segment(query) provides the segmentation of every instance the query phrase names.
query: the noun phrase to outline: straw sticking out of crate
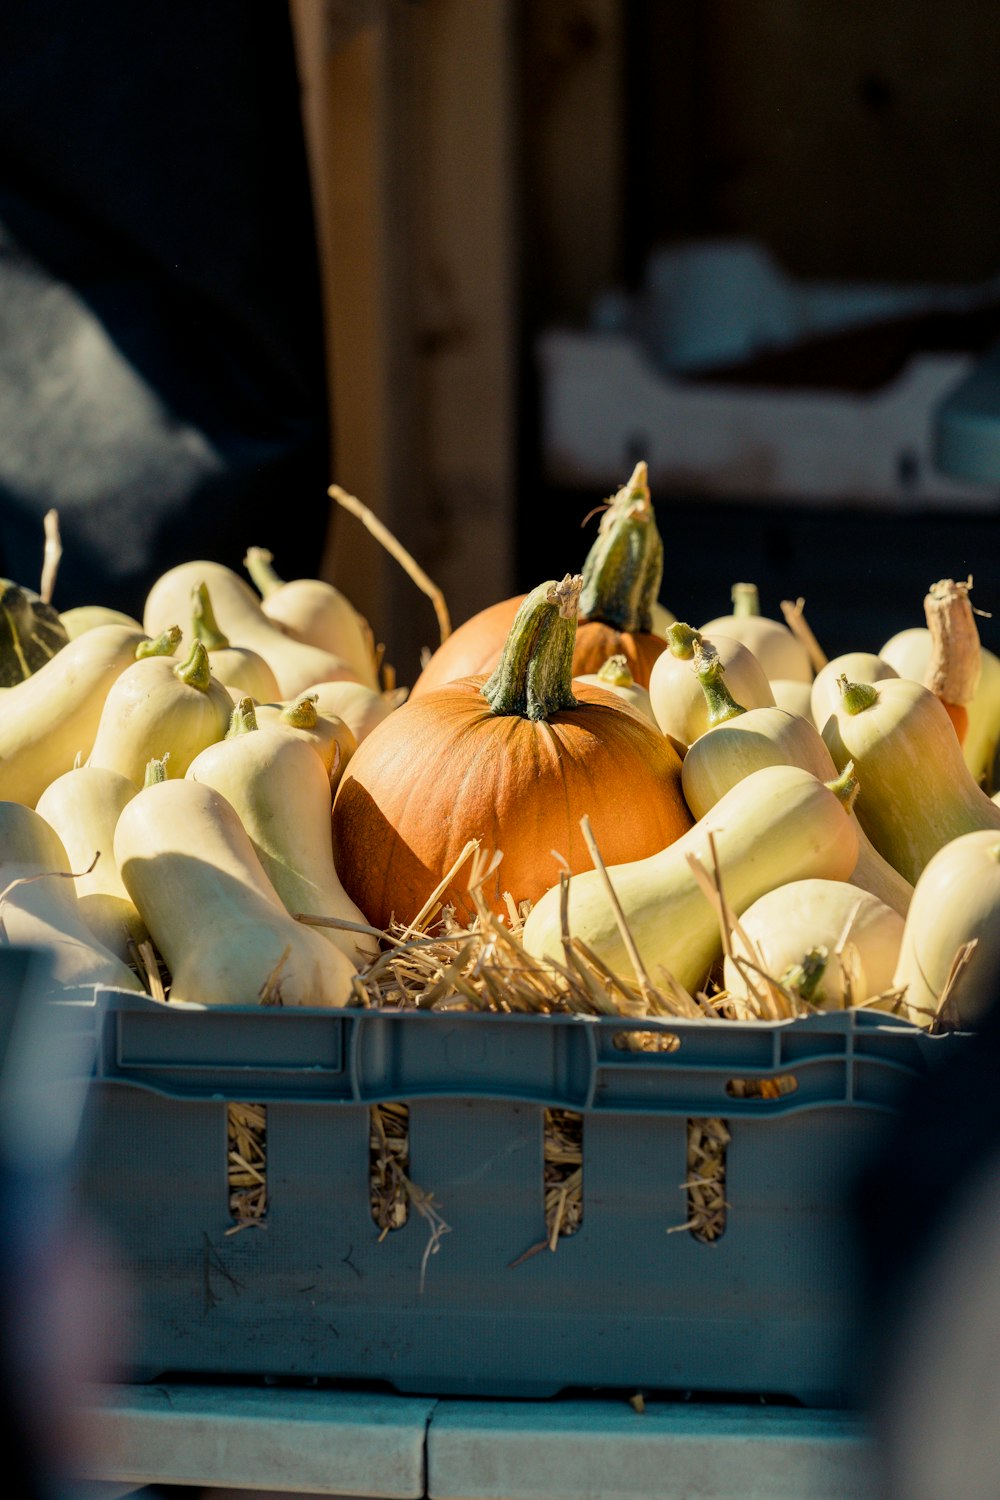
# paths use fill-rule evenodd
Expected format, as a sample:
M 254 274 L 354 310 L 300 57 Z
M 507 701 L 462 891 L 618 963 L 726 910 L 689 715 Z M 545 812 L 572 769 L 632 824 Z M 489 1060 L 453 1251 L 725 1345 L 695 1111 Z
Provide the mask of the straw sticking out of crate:
M 234 1103 L 227 1105 L 227 1159 L 230 1213 L 235 1223 L 225 1232 L 230 1235 L 252 1225 L 262 1225 L 266 1218 L 268 1203 L 267 1178 L 267 1113 L 265 1105 Z

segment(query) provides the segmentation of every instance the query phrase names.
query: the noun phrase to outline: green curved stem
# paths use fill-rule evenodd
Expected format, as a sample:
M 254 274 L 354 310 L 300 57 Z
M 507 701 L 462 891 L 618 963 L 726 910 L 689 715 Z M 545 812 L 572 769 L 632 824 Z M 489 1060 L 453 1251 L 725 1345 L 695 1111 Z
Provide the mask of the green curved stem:
M 755 583 L 737 582 L 732 585 L 731 596 L 734 616 L 741 618 L 761 615 L 758 589 Z
M 177 665 L 174 669 L 175 674 L 180 681 L 191 687 L 203 692 L 207 691 L 213 679 L 207 649 L 201 641 L 195 640 L 192 644 L 189 656 L 186 661 Z
M 273 555 L 267 548 L 249 547 L 244 559 L 244 565 L 259 593 L 265 599 L 283 585 L 284 581 L 272 567 Z
M 231 715 L 225 738 L 228 739 L 244 733 L 256 731 L 258 727 L 253 699 L 248 696 L 242 696 L 238 701 Z
M 663 571 L 663 545 L 656 523 L 648 485 L 646 464 L 640 461 L 628 482 L 612 499 L 601 520 L 598 534 L 584 564 L 580 608 L 580 619 L 600 621 L 618 630 L 631 632 L 652 630 L 652 607 L 657 599 Z
M 202 581 L 193 587 L 192 594 L 192 621 L 194 638 L 201 641 L 208 651 L 229 648 L 230 640 L 219 628 L 206 584 Z
M 577 702 L 572 692 L 572 665 L 582 578 L 566 575 L 561 582 L 551 580 L 536 587 L 521 604 L 510 631 L 499 664 L 481 690 L 496 715 L 545 720 L 560 710 L 575 707 Z
M 708 708 L 708 725 L 713 727 L 745 713 L 746 709 L 734 699 L 725 681 L 723 664 L 714 648 L 707 648 L 707 643 L 698 647 L 695 653 L 696 675 L 703 690 Z
M 166 629 L 158 636 L 153 639 L 141 642 L 136 646 L 135 655 L 137 661 L 148 657 L 173 655 L 181 641 L 182 632 L 179 626 L 173 625 Z

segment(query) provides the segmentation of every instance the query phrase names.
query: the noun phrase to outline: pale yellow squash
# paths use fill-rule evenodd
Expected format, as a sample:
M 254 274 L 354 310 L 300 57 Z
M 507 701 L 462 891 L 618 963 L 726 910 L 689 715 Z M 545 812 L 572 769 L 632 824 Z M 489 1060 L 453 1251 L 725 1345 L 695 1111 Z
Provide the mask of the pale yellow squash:
M 307 742 L 277 728 L 262 727 L 237 733 L 199 753 L 188 767 L 186 778 L 212 787 L 228 800 L 239 816 L 265 872 L 287 911 L 295 917 L 303 914 L 366 926 L 365 916 L 345 892 L 335 869 L 332 836 L 332 800 L 330 780 L 317 753 Z M 373 936 L 345 928 L 319 926 L 314 929 L 357 964 L 376 955 L 377 941 Z
M 74 882 L 80 914 L 96 938 L 124 961 L 129 955 L 129 939 L 138 945 L 150 936 L 124 885 L 115 862 L 113 848 L 114 831 L 123 808 L 138 792 L 134 782 L 119 772 L 103 767 L 83 765 L 63 774 L 50 783 L 36 804 L 36 810 L 60 837 L 75 875 Z
M 903 935 L 904 917 L 876 897 L 839 880 L 811 879 L 787 882 L 756 900 L 739 918 L 739 930 L 731 938 L 734 958 L 725 958 L 723 974 L 726 991 L 750 1000 L 761 988 L 755 963 L 770 977 L 786 984 L 800 999 L 822 1009 L 838 1009 L 862 1004 L 890 992 Z M 880 1008 L 892 1008 L 886 1000 Z
M 649 691 L 653 715 L 662 732 L 683 747 L 689 746 L 710 728 L 710 712 L 697 674 L 694 656 L 696 647 L 703 641 L 713 647 L 724 668 L 728 685 L 735 699 L 746 709 L 774 705 L 774 696 L 765 673 L 751 652 L 736 640 L 720 635 L 704 636 L 681 623 L 667 628 L 668 649 L 657 657 L 650 674 Z
M 965 943 L 976 943 L 965 965 L 958 971 L 952 994 L 953 1017 L 962 1026 L 975 1026 L 997 1001 L 1000 970 L 1000 832 L 989 829 L 965 833 L 948 842 L 929 860 L 917 881 L 893 983 L 902 989 L 907 1013 L 919 1023 L 927 1026 L 938 1012 L 955 958 Z
M 72 768 L 78 757 L 87 758 L 92 748 L 106 697 L 119 676 L 136 661 L 136 648 L 148 640 L 143 631 L 112 624 L 99 626 L 72 640 L 37 672 L 4 693 L 0 729 L 0 797 L 33 806 L 50 781 Z
M 145 992 L 135 972 L 95 937 L 81 915 L 67 853 L 57 833 L 38 812 L 18 802 L 0 802 L 0 912 L 3 940 L 11 944 L 38 947 L 49 957 L 53 981 L 67 991 L 95 986 Z
M 824 725 L 823 736 L 838 768 L 853 762 L 861 786 L 856 806 L 857 817 L 877 850 L 913 885 L 934 853 L 953 838 L 980 829 L 1000 829 L 1000 810 L 980 788 L 966 765 L 951 720 L 938 698 L 913 680 L 887 678 L 876 684 L 843 684 L 841 703 Z
M 692 828 L 664 850 L 641 861 L 611 867 L 608 872 L 641 957 L 655 984 L 665 966 L 689 991 L 700 986 L 722 951 L 717 917 L 689 865 L 687 855 L 696 855 L 708 872 L 712 870 L 711 832 L 728 901 L 737 915 L 767 891 L 791 879 L 815 876 L 846 881 L 858 859 L 858 840 L 846 806 L 832 789 L 799 767 L 768 766 L 743 779 Z M 630 977 L 633 969 L 601 873 L 590 871 L 572 877 L 569 889 L 569 927 L 608 967 Z M 524 926 L 524 945 L 530 955 L 563 961 L 559 889 L 549 890 L 531 911 Z
M 243 563 L 262 596 L 262 608 L 268 618 L 278 623 L 294 638 L 318 648 L 344 661 L 357 672 L 357 679 L 375 691 L 379 687 L 372 633 L 367 623 L 342 592 L 325 580 L 307 578 L 285 581 L 274 571 L 272 553 L 264 548 L 250 547 Z
M 842 675 L 852 682 L 872 683 L 901 675 L 888 661 L 873 653 L 854 651 L 833 658 L 817 673 L 810 690 L 810 718 L 820 732 L 830 715 L 840 705 L 841 691 L 838 680 Z
M 288 914 L 267 876 L 237 813 L 222 795 L 209 786 L 187 779 L 148 784 L 124 809 L 115 832 L 115 854 L 124 881 L 169 968 L 172 980 L 170 999 L 208 1006 L 269 1004 L 339 1007 L 351 1000 L 353 965 L 335 946 Z

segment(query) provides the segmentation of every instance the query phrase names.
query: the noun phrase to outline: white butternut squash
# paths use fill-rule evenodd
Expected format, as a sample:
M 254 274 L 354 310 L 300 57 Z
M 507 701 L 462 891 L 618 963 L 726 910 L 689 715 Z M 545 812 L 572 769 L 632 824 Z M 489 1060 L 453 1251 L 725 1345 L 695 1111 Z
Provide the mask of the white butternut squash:
M 329 653 L 345 662 L 355 670 L 359 681 L 374 690 L 379 687 L 372 632 L 368 624 L 341 591 L 325 580 L 305 578 L 285 582 L 274 570 L 272 553 L 264 548 L 250 547 L 243 563 L 262 597 L 262 609 L 268 618 L 279 623 L 291 636 Z
M 824 725 L 823 736 L 836 765 L 855 764 L 860 786 L 855 812 L 876 849 L 913 885 L 934 853 L 953 838 L 978 829 L 1000 829 L 1000 810 L 976 783 L 966 765 L 952 722 L 941 702 L 933 693 L 912 680 L 888 678 L 874 684 L 853 684 L 841 678 L 841 702 Z
M 654 717 L 662 732 L 681 746 L 689 746 L 711 727 L 709 709 L 696 674 L 695 650 L 704 642 L 714 649 L 723 665 L 730 689 L 737 701 L 747 709 L 774 705 L 774 696 L 765 673 L 751 652 L 737 641 L 722 635 L 706 637 L 682 622 L 667 627 L 667 649 L 656 658 L 650 673 L 649 694 Z
M 343 660 L 306 643 L 295 640 L 264 614 L 260 600 L 250 586 L 228 567 L 204 559 L 181 564 L 167 571 L 154 584 L 144 604 L 144 627 L 153 635 L 175 621 L 188 618 L 192 588 L 202 581 L 209 590 L 218 627 L 234 644 L 251 648 L 267 661 L 278 682 L 281 697 L 292 697 L 317 680 L 357 679 L 357 673 Z
M 88 764 L 110 768 L 129 778 L 138 787 L 142 785 L 150 759 L 168 757 L 167 776 L 182 777 L 194 756 L 205 746 L 225 737 L 234 705 L 228 691 L 212 677 L 205 647 L 196 640 L 185 663 L 165 656 L 151 656 L 136 662 L 116 680 L 105 701 Z
M 980 651 L 980 675 L 974 696 L 968 707 L 968 724 L 962 748 L 964 760 L 975 780 L 990 794 L 997 790 L 994 767 L 1000 742 L 1000 657 L 983 646 Z M 924 683 L 931 657 L 931 635 L 927 627 L 912 627 L 891 637 L 880 650 L 879 655 L 892 664 L 899 676 Z M 847 671 L 850 680 L 857 680 Z
M 82 765 L 56 778 L 41 795 L 35 809 L 59 836 L 75 875 L 74 883 L 80 915 L 96 938 L 124 961 L 128 958 L 130 938 L 136 945 L 148 939 L 148 932 L 126 889 L 114 860 L 113 845 L 114 831 L 123 807 L 136 795 L 137 787 L 129 778 L 108 768 Z
M 847 776 L 835 791 L 799 767 L 768 766 L 741 780 L 696 825 L 661 852 L 640 861 L 611 867 L 607 870 L 641 957 L 654 983 L 663 966 L 691 991 L 700 986 L 722 950 L 716 914 L 689 867 L 687 855 L 696 855 L 708 871 L 713 867 L 709 833 L 713 834 L 728 903 L 737 916 L 765 892 L 789 880 L 815 876 L 846 881 L 858 859 L 858 840 L 848 813 L 855 786 Z M 633 970 L 600 872 L 590 871 L 572 877 L 569 889 L 569 928 L 610 967 L 628 976 Z M 563 961 L 559 888 L 551 889 L 535 904 L 524 925 L 524 946 L 530 955 Z
M 718 634 L 737 639 L 754 654 L 769 679 L 779 678 L 811 682 L 814 675 L 808 651 L 802 643 L 783 622 L 761 615 L 758 590 L 755 584 L 739 582 L 732 586 L 733 609 L 731 614 L 714 618 L 700 627 L 702 633 L 713 640 Z
M 876 897 L 839 880 L 811 879 L 788 882 L 760 897 L 744 911 L 731 938 L 733 957 L 724 959 L 724 986 L 729 992 L 747 1000 L 759 991 L 759 978 L 752 964 L 759 964 L 765 974 L 785 984 L 801 1000 L 822 1009 L 839 1009 L 862 1004 L 890 992 L 904 929 L 904 917 Z
M 965 943 L 975 944 L 966 964 L 958 971 L 949 1008 L 961 1027 L 975 1027 L 997 999 L 1000 964 L 1000 832 L 990 829 L 965 833 L 948 842 L 930 858 L 917 881 L 893 983 L 902 990 L 905 1010 L 915 1022 L 927 1026 L 937 1014 L 957 955 Z
M 50 781 L 72 768 L 78 756 L 85 758 L 91 751 L 107 694 L 118 677 L 135 662 L 137 647 L 148 640 L 142 631 L 119 625 L 102 625 L 69 642 L 53 659 L 29 678 L 4 692 L 0 731 L 0 798 L 33 806 Z
M 717 721 L 711 731 L 701 736 L 690 748 L 682 766 L 682 788 L 692 814 L 699 819 L 744 778 L 767 765 L 796 765 L 825 782 L 834 781 L 839 773 L 827 747 L 811 720 L 776 707 L 742 710 L 728 691 L 719 659 L 702 653 L 698 658 L 698 675 L 708 706 L 710 718 Z M 877 852 L 852 811 L 859 848 L 857 864 L 848 879 L 852 885 L 869 892 L 904 916 L 908 908 L 913 887 Z
M 890 663 L 879 656 L 869 652 L 853 651 L 832 659 L 818 672 L 810 690 L 810 718 L 820 732 L 831 714 L 840 705 L 841 693 L 839 678 L 845 675 L 850 682 L 872 683 L 901 675 Z
M 54 983 L 68 990 L 96 986 L 145 992 L 135 972 L 96 939 L 80 913 L 69 860 L 58 835 L 40 814 L 19 802 L 0 801 L 0 940 L 15 945 L 37 946 L 49 955 Z
M 115 833 L 115 855 L 125 883 L 171 972 L 170 998 L 204 1006 L 270 1004 L 339 1007 L 350 1000 L 353 965 L 336 947 L 289 916 L 268 878 L 237 813 L 219 792 L 196 781 L 169 779 L 148 785 L 124 808 Z
M 355 737 L 347 724 L 341 718 L 317 712 L 316 694 L 306 694 L 287 703 L 270 703 L 254 705 L 253 722 L 260 727 L 276 728 L 311 745 L 324 763 L 333 791 L 335 790 L 346 767 L 357 747 Z
M 332 836 L 332 800 L 330 779 L 317 753 L 306 741 L 273 727 L 246 728 L 203 750 L 190 764 L 186 778 L 212 787 L 227 799 L 239 816 L 265 872 L 290 915 L 306 914 L 365 926 L 366 918 L 344 890 L 335 869 Z M 316 927 L 318 933 L 344 952 L 355 963 L 374 957 L 378 944 L 372 936 L 336 927 Z
M 229 691 L 234 700 L 246 695 L 261 703 L 280 697 L 280 689 L 276 677 L 267 663 L 258 653 L 245 646 L 234 646 L 219 628 L 215 617 L 207 587 L 203 581 L 195 586 L 192 595 L 192 637 L 202 642 L 208 652 L 212 673 Z

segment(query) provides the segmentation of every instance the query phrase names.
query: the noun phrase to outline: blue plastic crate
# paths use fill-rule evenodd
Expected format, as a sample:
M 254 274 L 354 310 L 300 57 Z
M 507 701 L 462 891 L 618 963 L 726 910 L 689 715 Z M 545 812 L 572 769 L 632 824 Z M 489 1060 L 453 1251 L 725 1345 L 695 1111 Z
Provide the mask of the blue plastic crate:
M 781 1023 L 659 1022 L 508 1015 L 255 1010 L 177 1010 L 118 994 L 94 1012 L 100 1052 L 81 1144 L 78 1193 L 107 1229 L 113 1265 L 139 1295 L 109 1310 L 130 1380 L 175 1373 L 384 1380 L 400 1391 L 434 1395 L 543 1396 L 576 1386 L 782 1394 L 816 1405 L 850 1404 L 865 1344 L 851 1198 L 856 1174 L 883 1140 L 903 1093 L 962 1039 L 932 1038 L 881 1014 L 840 1013 Z M 369 1111 L 385 1100 L 409 1105 L 409 1178 L 433 1197 L 450 1230 L 428 1258 L 428 1223 L 418 1213 L 381 1239 L 369 1206 Z M 544 1238 L 543 1124 L 547 1106 L 583 1115 L 583 1221 L 557 1248 L 521 1258 Z M 265 1103 L 268 1209 L 263 1225 L 234 1230 L 227 1185 L 227 1103 Z M 728 1122 L 725 1231 L 713 1244 L 685 1231 L 688 1121 L 708 1117 Z M 621 1038 L 629 1029 L 670 1032 L 680 1043 L 674 1051 L 622 1051 Z M 790 1078 L 795 1089 L 772 1098 L 733 1097 L 732 1080 Z

